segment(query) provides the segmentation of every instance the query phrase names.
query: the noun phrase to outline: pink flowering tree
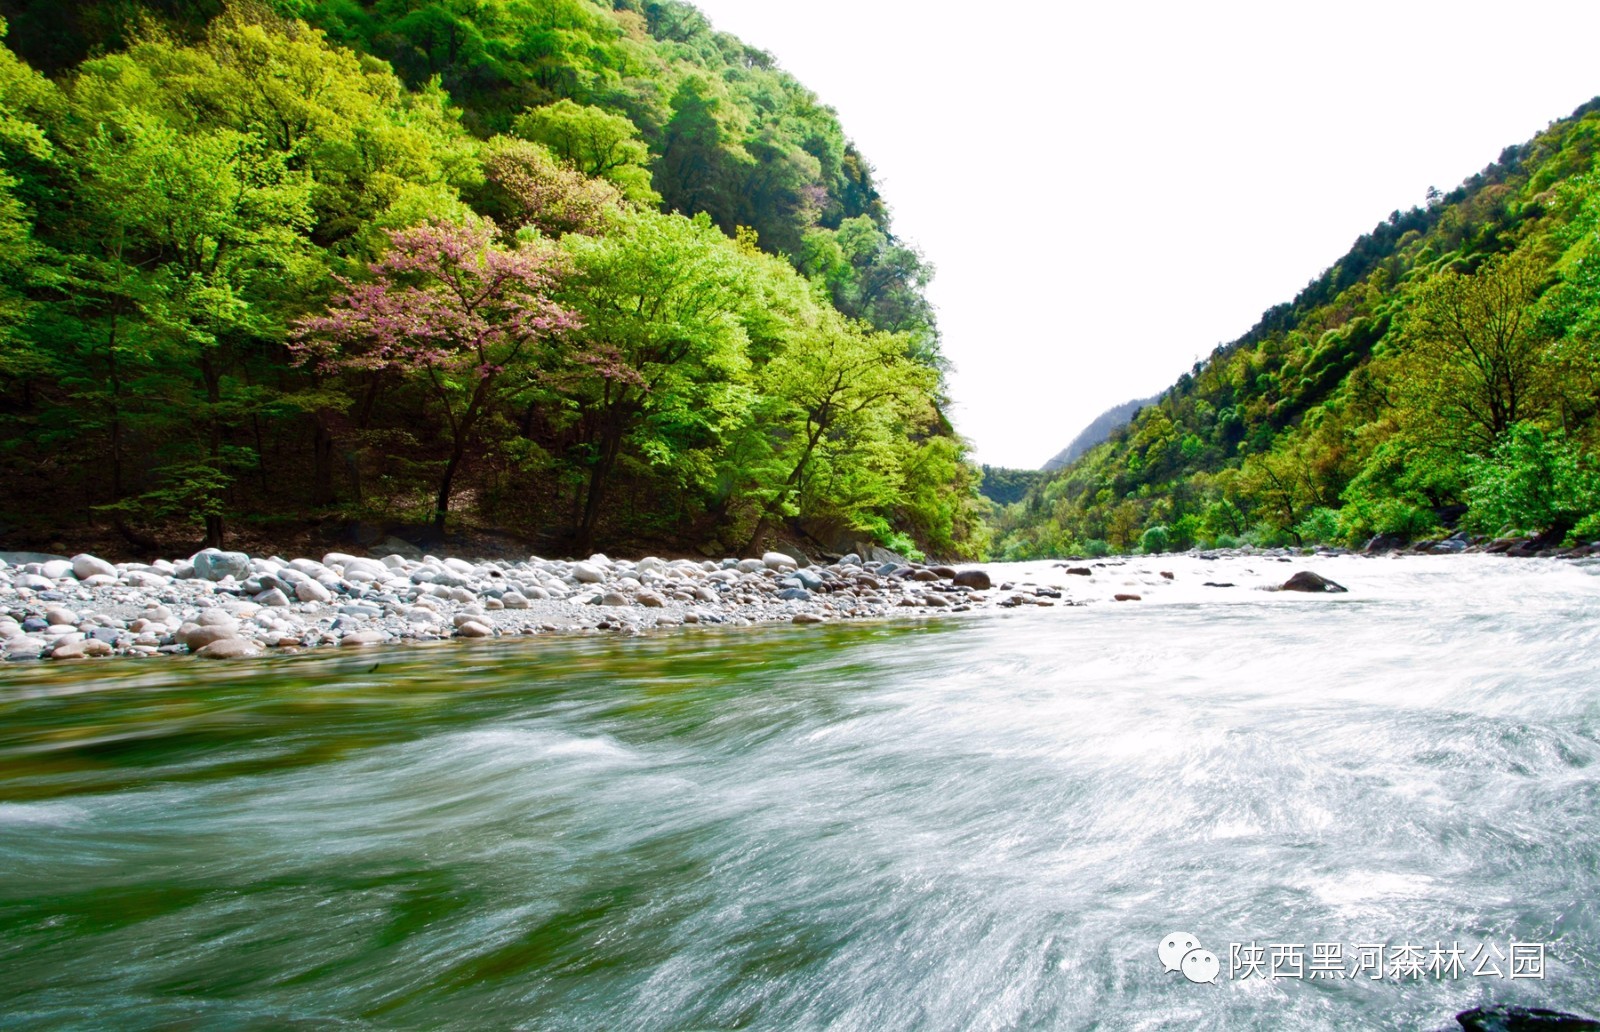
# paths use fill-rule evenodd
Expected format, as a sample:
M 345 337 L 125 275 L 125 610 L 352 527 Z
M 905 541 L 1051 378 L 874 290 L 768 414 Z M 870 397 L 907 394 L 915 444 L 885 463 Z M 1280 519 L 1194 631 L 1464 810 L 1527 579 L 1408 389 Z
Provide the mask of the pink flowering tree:
M 497 242 L 496 225 L 485 219 L 474 225 L 428 224 L 390 233 L 392 246 L 384 257 L 370 266 L 371 281 L 341 280 L 345 292 L 333 300 L 326 314 L 306 317 L 297 324 L 293 345 L 300 363 L 314 362 L 323 371 L 355 370 L 392 371 L 419 380 L 438 409 L 450 450 L 438 482 L 433 515 L 435 531 L 443 532 L 453 485 L 480 422 L 518 371 L 536 363 L 542 352 L 579 326 L 578 316 L 549 297 L 567 269 L 563 258 L 552 246 L 532 240 L 511 248 Z

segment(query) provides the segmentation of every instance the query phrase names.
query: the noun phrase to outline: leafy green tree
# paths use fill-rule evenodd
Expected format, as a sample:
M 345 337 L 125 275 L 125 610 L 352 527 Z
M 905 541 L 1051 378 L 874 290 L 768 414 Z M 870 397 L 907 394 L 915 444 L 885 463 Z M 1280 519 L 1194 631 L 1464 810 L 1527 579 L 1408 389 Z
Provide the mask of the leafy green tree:
M 612 183 L 631 201 L 646 206 L 658 205 L 661 199 L 652 187 L 649 169 L 650 154 L 635 125 L 625 116 L 594 105 L 581 105 L 563 97 L 556 102 L 529 110 L 515 120 L 512 133 L 524 139 L 543 144 L 562 160 L 586 176 L 606 179 Z
M 1467 490 L 1469 506 L 1465 522 L 1482 533 L 1537 533 L 1545 531 L 1566 532 L 1600 510 L 1600 469 L 1560 432 L 1547 433 L 1531 423 L 1521 422 L 1511 425 L 1489 456 L 1470 462 L 1471 483 Z
M 1547 276 L 1547 265 L 1527 249 L 1487 260 L 1473 276 L 1446 269 L 1430 279 L 1420 288 L 1406 331 L 1413 363 L 1405 384 L 1414 414 L 1434 416 L 1438 430 L 1448 441 L 1479 449 L 1491 448 L 1512 424 L 1541 415 L 1548 402 L 1549 341 L 1531 308 Z
M 575 531 L 575 546 L 580 553 L 590 547 L 600 519 L 605 492 L 626 450 L 653 467 L 671 469 L 691 480 L 708 469 L 699 458 L 744 418 L 749 405 L 747 337 L 739 317 L 750 295 L 738 249 L 707 218 L 636 212 L 619 215 L 612 232 L 599 238 L 568 234 L 561 243 L 574 262 L 575 274 L 561 296 L 581 317 L 580 351 L 554 378 L 576 413 L 574 454 L 588 481 Z
M 868 429 L 885 427 L 875 416 L 897 413 L 900 407 L 933 389 L 935 373 L 906 359 L 906 342 L 898 336 L 874 331 L 830 314 L 792 339 L 786 349 L 762 368 L 759 381 L 762 394 L 773 402 L 763 416 L 781 438 L 778 449 L 782 479 L 762 490 L 756 523 L 745 550 L 756 551 L 776 518 L 801 514 L 797 504 L 804 494 L 805 480 L 820 452 L 831 452 L 834 464 Z

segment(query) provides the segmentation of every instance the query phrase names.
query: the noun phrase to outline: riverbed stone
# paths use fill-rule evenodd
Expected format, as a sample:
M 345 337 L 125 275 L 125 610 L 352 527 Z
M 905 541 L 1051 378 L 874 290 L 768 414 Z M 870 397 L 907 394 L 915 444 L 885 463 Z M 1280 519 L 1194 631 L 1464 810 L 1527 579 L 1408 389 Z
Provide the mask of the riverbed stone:
M 288 597 L 280 588 L 274 587 L 255 596 L 256 601 L 263 606 L 278 608 L 290 606 L 290 601 Z
M 191 560 L 195 576 L 206 581 L 218 582 L 230 577 L 242 582 L 252 573 L 250 556 L 241 552 L 226 552 L 218 549 L 208 548 L 194 555 Z
M 493 627 L 487 622 L 480 620 L 468 620 L 457 627 L 457 632 L 461 637 L 480 638 L 491 637 L 495 633 Z
M 595 564 L 587 562 L 577 562 L 572 565 L 572 575 L 579 583 L 602 583 L 605 579 L 605 573 Z
M 345 634 L 340 641 L 340 645 L 344 647 L 358 647 L 382 644 L 388 640 L 388 636 L 384 631 L 376 629 L 362 629 Z
M 959 571 L 952 579 L 953 583 L 979 590 L 986 590 L 992 587 L 992 581 L 988 573 L 982 570 L 970 569 Z
M 110 643 L 93 638 L 86 638 L 78 641 L 65 643 L 58 646 L 51 652 L 51 658 L 60 660 L 81 659 L 113 655 L 114 649 Z
M 218 639 L 194 651 L 197 657 L 216 660 L 254 658 L 261 654 L 261 648 L 253 642 L 237 638 Z
M 116 577 L 117 569 L 113 564 L 107 561 L 86 553 L 81 553 L 71 558 L 72 570 L 73 574 L 82 581 L 94 576 L 103 576 Z
M 318 581 L 308 578 L 301 581 L 295 585 L 295 593 L 299 601 L 310 603 L 325 603 L 331 600 L 332 592 Z
M 215 642 L 236 637 L 238 633 L 238 625 L 231 622 L 227 624 L 209 625 L 187 624 L 180 628 L 177 635 L 178 640 L 193 652 Z

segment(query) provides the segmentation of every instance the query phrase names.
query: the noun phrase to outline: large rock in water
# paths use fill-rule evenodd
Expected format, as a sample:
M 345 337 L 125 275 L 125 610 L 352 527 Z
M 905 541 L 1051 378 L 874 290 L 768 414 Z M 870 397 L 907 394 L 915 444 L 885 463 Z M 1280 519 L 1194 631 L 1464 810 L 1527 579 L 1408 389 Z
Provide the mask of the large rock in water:
M 1311 571 L 1298 571 L 1277 590 L 1317 593 L 1345 593 L 1348 589 Z
M 952 580 L 954 584 L 964 586 L 978 590 L 986 590 L 992 587 L 992 582 L 988 574 L 982 570 L 964 570 L 956 573 Z
M 1600 1032 L 1600 1021 L 1552 1010 L 1503 1005 L 1493 1005 L 1457 1013 L 1456 1020 L 1465 1032 Z

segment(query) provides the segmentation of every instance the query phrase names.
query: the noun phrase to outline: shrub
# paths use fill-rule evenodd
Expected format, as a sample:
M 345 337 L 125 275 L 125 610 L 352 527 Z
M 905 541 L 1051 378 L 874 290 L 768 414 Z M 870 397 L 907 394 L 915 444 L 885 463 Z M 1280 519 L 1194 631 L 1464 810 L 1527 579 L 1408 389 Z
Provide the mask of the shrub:
M 1359 498 L 1349 501 L 1339 512 L 1339 535 L 1347 544 L 1359 545 L 1375 535 L 1392 535 L 1408 540 L 1434 536 L 1439 528 L 1437 518 L 1431 508 L 1414 499 L 1397 497 Z
M 1146 529 L 1141 537 L 1140 544 L 1140 550 L 1148 555 L 1168 551 L 1170 537 L 1168 528 L 1159 524 Z
M 1530 423 L 1513 424 L 1499 439 L 1489 457 L 1469 459 L 1468 511 L 1462 521 L 1471 529 L 1484 533 L 1536 533 L 1548 530 L 1569 531 L 1600 509 L 1600 475 L 1561 431 L 1546 433 Z
M 1340 519 L 1338 511 L 1325 507 L 1319 507 L 1314 509 L 1295 527 L 1295 531 L 1305 543 L 1333 543 L 1343 539 L 1340 529 Z

